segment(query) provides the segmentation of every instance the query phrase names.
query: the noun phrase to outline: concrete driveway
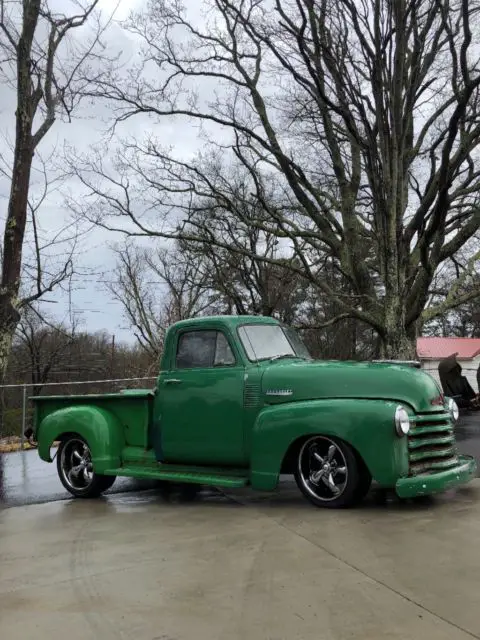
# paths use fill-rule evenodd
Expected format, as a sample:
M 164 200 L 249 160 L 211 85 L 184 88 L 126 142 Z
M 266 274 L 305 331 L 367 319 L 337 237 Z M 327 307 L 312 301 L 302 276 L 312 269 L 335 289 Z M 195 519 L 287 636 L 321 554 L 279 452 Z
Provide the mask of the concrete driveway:
M 315 510 L 293 490 L 266 496 L 243 491 L 221 495 L 210 494 L 195 504 L 166 503 L 153 493 L 115 495 L 96 501 L 69 501 L 12 508 L 0 511 L 0 615 L 2 640 L 237 640 L 378 640 L 397 639 L 460 640 L 480 637 L 480 594 L 478 590 L 480 559 L 477 548 L 480 537 L 480 479 L 460 490 L 417 503 L 391 503 L 383 508 L 368 500 L 362 508 L 346 511 Z
M 0 640 L 210 640 L 419 640 L 453 640 L 480 637 L 480 556 L 476 550 L 480 535 L 480 478 L 457 491 L 412 503 L 389 502 L 384 507 L 376 504 L 372 495 L 360 508 L 347 511 L 317 510 L 305 502 L 292 482 L 283 483 L 276 494 L 258 494 L 246 489 L 233 492 L 206 492 L 197 504 L 164 503 L 156 491 L 120 480 L 114 492 L 97 501 L 72 500 L 62 491 L 53 466 L 40 463 L 34 451 L 8 457 L 6 483 L 7 509 L 0 510 Z M 460 450 L 480 458 L 480 416 L 476 414 L 456 427 Z

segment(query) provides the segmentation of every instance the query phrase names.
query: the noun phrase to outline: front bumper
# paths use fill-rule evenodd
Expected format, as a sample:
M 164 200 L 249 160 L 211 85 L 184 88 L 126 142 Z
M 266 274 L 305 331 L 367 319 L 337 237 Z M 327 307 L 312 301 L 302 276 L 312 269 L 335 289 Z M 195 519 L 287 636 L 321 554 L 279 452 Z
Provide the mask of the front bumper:
M 460 464 L 450 469 L 436 473 L 408 477 L 399 479 L 396 483 L 395 489 L 397 494 L 400 498 L 409 498 L 443 492 L 454 487 L 467 483 L 476 476 L 477 470 L 477 465 L 476 461 L 472 456 L 458 456 Z

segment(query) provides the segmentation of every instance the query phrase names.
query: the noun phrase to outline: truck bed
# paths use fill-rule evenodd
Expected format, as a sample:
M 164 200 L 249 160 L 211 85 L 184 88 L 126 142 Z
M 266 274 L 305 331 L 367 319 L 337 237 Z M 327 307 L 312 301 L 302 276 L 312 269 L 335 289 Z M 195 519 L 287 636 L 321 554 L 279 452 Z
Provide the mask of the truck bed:
M 124 429 L 126 445 L 137 447 L 148 448 L 150 441 L 150 428 L 152 424 L 154 391 L 149 389 L 141 389 L 137 390 L 127 390 L 122 392 L 103 394 L 40 396 L 30 398 L 34 405 L 34 433 L 42 421 L 50 414 L 60 409 L 64 409 L 73 405 L 89 405 L 101 408 L 109 411 L 118 419 Z

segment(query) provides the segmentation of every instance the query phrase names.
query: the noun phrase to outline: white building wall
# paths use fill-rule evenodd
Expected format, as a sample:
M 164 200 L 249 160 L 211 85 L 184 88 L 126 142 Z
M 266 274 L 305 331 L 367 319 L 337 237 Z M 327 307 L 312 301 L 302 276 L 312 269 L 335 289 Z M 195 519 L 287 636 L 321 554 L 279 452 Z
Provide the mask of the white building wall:
M 436 381 L 440 384 L 438 373 L 438 368 L 439 360 L 421 360 L 421 368 L 427 373 L 433 376 Z
M 462 375 L 466 376 L 470 383 L 473 389 L 477 392 L 479 391 L 477 384 L 476 374 L 480 363 L 480 356 L 472 360 L 464 360 L 466 361 L 458 360 L 462 368 Z M 438 373 L 438 367 L 441 360 L 421 360 L 422 369 L 434 377 L 440 385 L 440 381 Z

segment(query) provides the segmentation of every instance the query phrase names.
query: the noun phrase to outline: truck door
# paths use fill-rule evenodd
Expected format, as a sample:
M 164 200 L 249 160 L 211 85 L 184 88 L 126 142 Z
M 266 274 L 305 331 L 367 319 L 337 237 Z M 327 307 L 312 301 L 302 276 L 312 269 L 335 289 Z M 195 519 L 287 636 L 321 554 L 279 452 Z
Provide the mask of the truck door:
M 188 329 L 179 333 L 175 342 L 175 355 L 171 371 L 161 373 L 158 403 L 159 413 L 156 423 L 160 430 L 160 439 L 163 459 L 167 462 L 183 462 L 195 464 L 240 465 L 246 464 L 243 418 L 244 365 L 235 354 L 226 334 L 220 330 Z

